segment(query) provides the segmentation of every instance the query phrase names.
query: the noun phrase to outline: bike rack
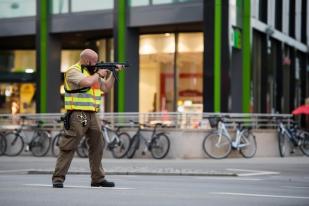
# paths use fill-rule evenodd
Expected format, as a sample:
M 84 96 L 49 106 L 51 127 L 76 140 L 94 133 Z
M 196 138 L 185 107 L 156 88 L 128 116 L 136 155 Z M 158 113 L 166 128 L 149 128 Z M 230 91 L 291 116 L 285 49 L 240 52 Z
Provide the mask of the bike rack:
M 280 118 L 284 123 L 289 124 L 293 122 L 291 114 L 267 114 L 245 113 L 190 113 L 168 112 L 156 112 L 154 113 L 97 113 L 98 118 L 107 120 L 111 122 L 111 126 L 124 126 L 129 128 L 131 127 L 130 120 L 149 125 L 154 125 L 157 123 L 161 123 L 168 126 L 164 129 L 211 129 L 209 118 L 214 117 L 222 117 L 229 116 L 226 120 L 228 127 L 234 128 L 236 126 L 235 122 L 242 122 L 243 126 L 249 126 L 256 129 L 263 128 L 261 129 L 269 128 L 270 129 L 277 128 L 276 118 Z M 18 115 L 4 114 L 0 114 L 0 130 L 9 130 L 18 128 L 21 123 L 20 121 L 22 116 L 26 117 L 25 124 L 31 126 L 35 126 L 37 120 L 43 121 L 42 129 L 51 130 L 60 130 L 63 126 L 63 122 L 56 122 L 65 114 L 61 113 L 45 113 L 43 114 L 22 114 Z

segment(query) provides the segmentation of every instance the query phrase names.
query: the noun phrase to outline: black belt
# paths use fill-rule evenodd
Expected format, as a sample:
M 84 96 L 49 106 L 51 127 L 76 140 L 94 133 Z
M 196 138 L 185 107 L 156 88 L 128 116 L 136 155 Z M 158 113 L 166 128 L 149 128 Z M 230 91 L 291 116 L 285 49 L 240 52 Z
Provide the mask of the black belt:
M 92 113 L 96 113 L 96 111 L 84 110 L 67 110 L 67 112 L 81 112 Z

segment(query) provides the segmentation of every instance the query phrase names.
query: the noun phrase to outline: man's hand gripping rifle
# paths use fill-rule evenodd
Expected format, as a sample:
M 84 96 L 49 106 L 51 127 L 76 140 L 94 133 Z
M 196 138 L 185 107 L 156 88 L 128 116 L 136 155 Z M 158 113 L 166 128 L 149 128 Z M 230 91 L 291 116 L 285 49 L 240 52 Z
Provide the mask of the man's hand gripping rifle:
M 117 72 L 122 69 L 125 69 L 129 67 L 129 65 L 126 61 L 126 63 L 114 62 L 99 62 L 94 65 L 82 65 L 82 67 L 86 67 L 90 73 L 94 74 L 95 73 L 100 69 L 106 69 L 112 72 L 113 75 L 116 80 L 118 81 L 118 79 Z

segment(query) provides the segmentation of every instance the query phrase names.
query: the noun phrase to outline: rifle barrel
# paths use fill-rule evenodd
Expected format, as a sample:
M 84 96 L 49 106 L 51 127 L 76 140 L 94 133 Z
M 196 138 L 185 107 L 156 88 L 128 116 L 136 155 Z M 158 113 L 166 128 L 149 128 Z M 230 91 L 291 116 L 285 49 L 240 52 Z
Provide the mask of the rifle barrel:
M 117 65 L 121 65 L 121 66 L 126 68 L 130 66 L 129 65 L 128 63 L 110 62 L 100 62 L 94 65 L 82 65 L 82 66 L 87 68 L 90 69 L 100 68 L 113 69 L 117 68 Z

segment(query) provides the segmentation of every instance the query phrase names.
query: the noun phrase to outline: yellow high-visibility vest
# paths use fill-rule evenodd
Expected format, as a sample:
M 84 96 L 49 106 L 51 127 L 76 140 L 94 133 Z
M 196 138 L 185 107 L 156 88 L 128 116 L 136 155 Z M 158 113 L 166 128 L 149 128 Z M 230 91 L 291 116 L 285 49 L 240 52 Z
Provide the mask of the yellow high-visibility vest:
M 76 110 L 89 111 L 93 111 L 97 112 L 100 110 L 100 106 L 102 102 L 102 93 L 103 93 L 99 88 L 99 86 L 94 87 L 94 86 L 83 92 L 82 91 L 78 92 L 70 93 L 66 91 L 73 91 L 72 90 L 67 82 L 66 78 L 66 74 L 64 80 L 64 85 L 66 90 L 65 94 L 64 95 L 65 109 L 68 110 Z M 76 69 L 83 73 L 86 77 L 90 76 L 89 72 L 85 69 L 82 70 L 81 65 L 77 63 L 69 68 L 68 70 L 72 69 Z

